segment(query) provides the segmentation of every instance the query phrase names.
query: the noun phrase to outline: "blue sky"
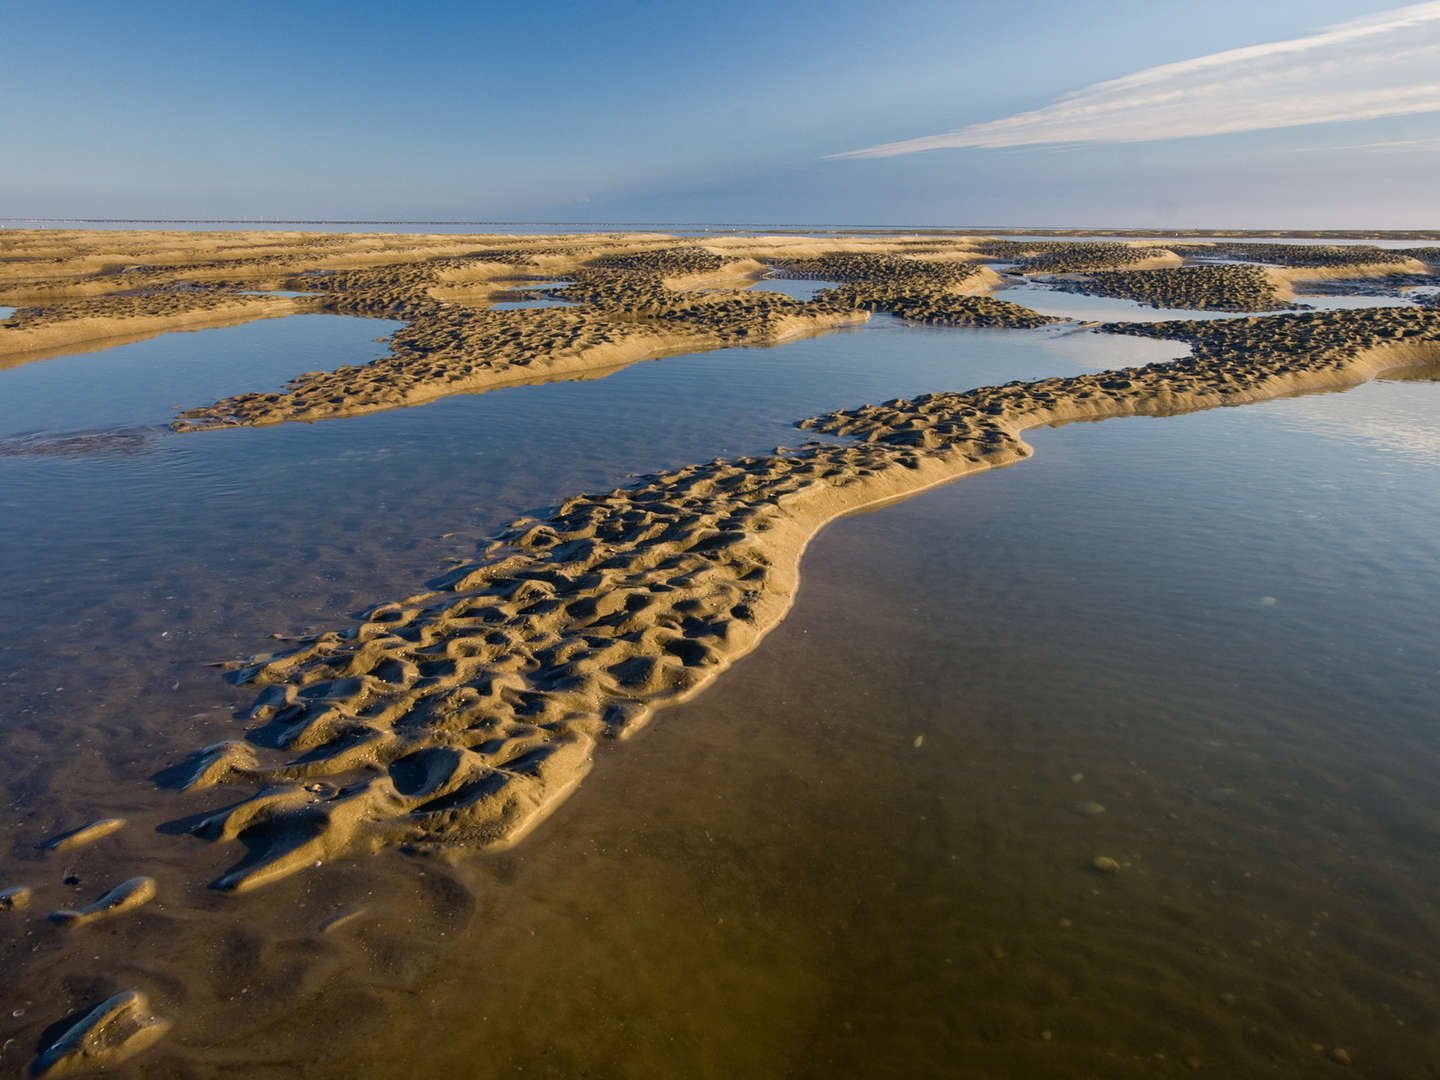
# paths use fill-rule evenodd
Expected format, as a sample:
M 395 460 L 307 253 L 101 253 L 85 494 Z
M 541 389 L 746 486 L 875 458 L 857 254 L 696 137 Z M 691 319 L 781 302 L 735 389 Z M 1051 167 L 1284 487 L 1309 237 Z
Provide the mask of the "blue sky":
M 417 3 L 412 11 L 375 3 L 0 3 L 5 42 L 0 91 L 8 106 L 0 169 L 0 216 L 445 219 L 883 224 L 1044 224 L 1160 226 L 1434 227 L 1440 219 L 1440 74 L 1440 4 L 1263 0 L 957 3 L 583 3 Z

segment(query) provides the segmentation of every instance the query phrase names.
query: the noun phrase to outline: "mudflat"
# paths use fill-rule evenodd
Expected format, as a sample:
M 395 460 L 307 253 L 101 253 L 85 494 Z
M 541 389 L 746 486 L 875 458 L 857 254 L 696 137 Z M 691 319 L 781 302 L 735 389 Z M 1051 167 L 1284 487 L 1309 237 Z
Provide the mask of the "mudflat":
M 352 876 L 316 932 L 337 935 L 371 917 L 395 919 L 398 906 L 366 907 L 362 856 L 434 856 L 435 881 L 413 864 L 404 877 L 428 926 L 475 903 L 443 870 L 455 858 L 512 847 L 564 804 L 610 744 L 643 729 L 658 708 L 694 697 L 781 622 L 795 598 L 805 545 L 829 520 L 1029 456 L 1025 430 L 1077 420 L 1170 415 L 1358 384 L 1381 371 L 1440 362 L 1440 311 L 1414 306 L 1185 322 L 1106 324 L 1105 332 L 1175 341 L 1173 362 L 917 397 L 796 418 L 799 427 L 827 439 L 655 473 L 610 491 L 578 494 L 499 533 L 477 559 L 450 570 L 425 590 L 377 602 L 352 625 L 286 642 L 280 651 L 225 663 L 232 683 L 256 686 L 244 738 L 211 742 L 184 759 L 154 762 L 159 792 L 118 797 L 116 811 L 45 838 L 30 880 L 3 893 L 28 936 L 38 933 L 56 857 L 124 842 L 137 798 L 153 819 L 177 799 L 159 834 L 118 850 L 145 856 L 88 904 L 49 913 L 54 934 L 32 960 L 11 945 L 12 986 L 67 984 L 86 1007 L 68 1015 L 23 1009 L 15 1038 L 44 1073 L 163 1060 L 139 1054 L 170 1032 L 182 1043 L 196 971 L 179 972 L 168 985 L 129 985 L 131 964 L 100 972 L 86 967 L 84 936 L 151 918 L 134 943 L 164 932 L 222 943 L 225 972 L 207 994 L 285 993 L 275 943 L 245 929 L 261 908 L 219 895 L 275 886 L 299 904 L 294 875 L 339 861 Z M 137 336 L 308 310 L 402 320 L 384 358 L 327 372 L 298 373 L 289 387 L 184 407 L 173 428 L 193 440 L 213 429 L 330 420 L 735 343 L 768 345 L 888 313 L 937 325 L 1033 328 L 1051 320 L 983 295 L 1002 281 L 986 262 L 1010 260 L 1013 273 L 1072 274 L 1156 276 L 1127 295 L 1211 295 L 1233 274 L 1185 273 L 1188 253 L 1127 244 L 1050 246 L 972 238 L 729 238 L 700 246 L 661 236 L 504 238 L 23 233 L 7 251 L 0 300 L 20 308 L 0 329 L 0 353 L 16 360 Z M 182 833 L 238 853 L 203 904 L 165 903 L 184 878 L 165 849 Z M 739 289 L 775 272 L 842 283 L 805 301 Z M 549 295 L 577 306 L 494 312 L 487 304 L 516 295 Z M 221 1009 L 214 1001 L 194 1011 L 201 1042 L 213 1047 Z M 1353 276 L 1425 268 L 1408 255 L 1397 263 L 1345 263 Z M 304 978 L 343 977 L 343 954 L 324 951 Z M 221 1060 L 200 1052 L 185 1065 L 204 1074 Z M 375 990 L 346 984 L 358 1002 Z M 312 296 L 246 296 L 280 290 Z

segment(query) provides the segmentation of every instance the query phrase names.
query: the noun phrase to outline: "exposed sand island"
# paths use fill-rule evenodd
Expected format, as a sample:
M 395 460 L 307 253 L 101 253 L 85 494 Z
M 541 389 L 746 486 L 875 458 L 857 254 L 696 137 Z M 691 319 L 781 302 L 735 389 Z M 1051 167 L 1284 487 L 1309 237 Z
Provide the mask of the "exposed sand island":
M 245 853 L 213 883 L 222 890 L 246 891 L 325 860 L 398 846 L 446 855 L 511 846 L 550 814 L 588 774 L 601 741 L 625 739 L 662 706 L 692 697 L 782 620 L 796 595 L 800 557 L 813 535 L 834 517 L 1029 456 L 1024 430 L 1082 419 L 1171 414 L 1356 384 L 1382 370 L 1440 362 L 1440 311 L 1388 308 L 1190 322 L 1105 324 L 1105 331 L 1175 340 L 1177 360 L 1136 368 L 888 401 L 801 420 L 799 427 L 843 439 L 659 472 L 608 492 L 574 495 L 546 517 L 515 522 L 479 560 L 454 570 L 433 589 L 376 606 L 355 626 L 294 641 L 292 649 L 231 664 L 232 679 L 259 686 L 246 739 L 209 745 L 160 775 L 167 787 L 234 792 L 173 825 Z M 349 416 L 522 380 L 594 373 L 617 364 L 722 344 L 766 344 L 887 312 L 940 325 L 1034 327 L 1050 319 L 981 295 L 1001 281 L 983 262 L 1009 260 L 1032 273 L 1161 274 L 1190 295 L 1215 293 L 1228 268 L 1182 266 L 1189 254 L 1137 245 L 1073 245 L 1070 252 L 975 239 L 824 240 L 737 237 L 697 246 L 668 237 L 429 238 L 225 235 L 228 253 L 212 235 L 24 234 L 7 250 L 1 299 L 28 303 L 0 329 L 0 352 L 20 361 L 62 349 L 223 321 L 309 310 L 403 319 L 386 356 L 366 366 L 302 375 L 285 392 L 246 395 L 187 411 L 182 430 Z M 137 989 L 99 1000 L 40 1049 L 33 1070 L 54 1073 L 112 1065 L 158 1040 L 169 1027 Z M 157 883 L 136 875 L 80 909 L 51 916 L 80 935 L 152 901 Z M 769 272 L 842 283 L 807 302 L 738 290 Z M 537 290 L 579 304 L 575 308 L 493 312 L 488 303 Z M 110 835 L 125 823 L 115 817 L 69 832 L 54 847 Z M 244 298 L 264 284 L 319 296 Z M 1361 276 L 1360 268 L 1419 264 L 1337 262 L 1337 276 Z M 30 890 L 12 886 L 12 911 L 24 909 Z M 115 277 L 145 282 L 107 294 Z M 1324 262 L 1295 264 L 1302 272 L 1326 272 Z

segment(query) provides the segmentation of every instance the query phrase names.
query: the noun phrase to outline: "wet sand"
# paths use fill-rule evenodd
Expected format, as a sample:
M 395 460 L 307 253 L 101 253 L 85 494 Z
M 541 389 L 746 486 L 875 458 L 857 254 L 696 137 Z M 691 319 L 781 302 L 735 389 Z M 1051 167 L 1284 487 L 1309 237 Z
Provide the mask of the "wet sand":
M 806 421 L 810 430 L 851 438 L 658 473 L 624 489 L 571 498 L 547 518 L 517 522 L 482 560 L 455 570 L 437 588 L 373 608 L 353 628 L 302 639 L 279 654 L 232 665 L 232 678 L 265 687 L 250 708 L 251 739 L 212 745 L 162 773 L 162 784 L 196 791 L 241 786 L 240 799 L 163 825 L 246 852 L 214 882 L 228 892 L 272 885 L 288 903 L 318 904 L 315 919 L 336 933 L 364 922 L 363 873 L 341 861 L 351 886 L 329 884 L 318 894 L 287 876 L 356 854 L 398 848 L 446 856 L 509 847 L 566 802 L 593 763 L 597 740 L 623 739 L 646 723 L 655 707 L 689 699 L 778 624 L 794 599 L 801 553 L 815 532 L 834 517 L 1029 456 L 1020 433 L 1036 426 L 1127 415 L 1165 415 L 1362 382 L 1381 369 L 1434 361 L 1440 332 L 1434 313 L 1412 308 L 1208 322 L 1110 326 L 1110 331 L 1164 337 L 1189 345 L 1192 355 L 1169 364 L 867 406 Z M 578 296 L 651 319 L 693 325 L 699 311 L 719 326 L 766 324 L 792 300 L 671 299 L 676 274 L 713 274 L 714 263 L 689 249 L 659 248 L 639 260 L 573 271 Z M 192 893 L 175 863 L 111 899 L 90 897 L 99 913 L 132 904 L 136 941 L 215 911 L 215 900 L 168 915 L 153 894 Z M 339 293 L 353 311 L 415 315 L 410 327 L 423 326 L 429 309 L 413 272 L 346 272 Z M 439 869 L 412 869 L 400 876 L 422 912 L 471 913 L 476 896 Z M 148 1005 L 125 998 L 126 1019 L 109 1048 L 85 1044 L 83 1023 L 69 1043 L 117 1059 L 169 1020 L 142 1023 Z M 971 274 L 938 269 L 967 263 L 928 261 L 929 292 L 959 303 Z M 100 985 L 123 983 L 124 969 L 73 977 L 66 994 L 98 1005 Z M 94 847 L 100 879 L 121 880 L 124 831 Z M 272 977 L 242 944 L 238 969 L 260 981 Z M 378 990 L 355 987 L 357 1006 L 375 1008 Z M 42 1046 L 65 1040 L 63 1025 L 38 1037 Z M 339 394 L 339 415 L 363 396 Z M 322 979 L 326 963 L 315 963 L 305 978 Z M 822 276 L 846 280 L 833 261 Z M 551 312 L 520 312 L 532 325 Z M 228 979 L 212 993 L 235 993 Z M 889 299 L 916 294 L 896 287 Z

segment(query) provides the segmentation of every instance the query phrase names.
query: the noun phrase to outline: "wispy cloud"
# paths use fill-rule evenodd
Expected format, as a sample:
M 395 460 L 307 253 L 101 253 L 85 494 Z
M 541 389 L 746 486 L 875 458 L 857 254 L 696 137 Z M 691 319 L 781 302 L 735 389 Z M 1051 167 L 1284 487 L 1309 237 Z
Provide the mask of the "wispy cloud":
M 1403 7 L 1334 26 L 1304 37 L 1227 51 L 1151 68 L 1074 91 L 1043 108 L 937 135 L 907 139 L 829 156 L 833 157 L 887 157 L 936 149 L 966 147 L 1008 147 L 1046 143 L 1149 141 L 1440 111 L 1440 0 Z
M 1292 148 L 1292 152 L 1324 152 L 1347 151 L 1382 152 L 1426 152 L 1440 150 L 1440 137 L 1386 140 L 1355 144 L 1300 147 Z

